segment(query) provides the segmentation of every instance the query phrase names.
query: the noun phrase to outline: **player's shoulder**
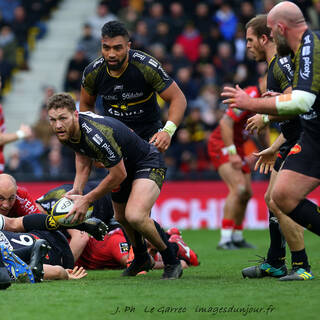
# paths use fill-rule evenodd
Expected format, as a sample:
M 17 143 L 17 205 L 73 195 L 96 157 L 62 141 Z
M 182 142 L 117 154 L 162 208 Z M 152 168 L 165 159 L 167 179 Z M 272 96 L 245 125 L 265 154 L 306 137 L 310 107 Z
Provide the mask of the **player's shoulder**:
M 17 186 L 17 194 L 16 192 L 17 198 L 26 198 L 29 194 L 28 190 L 26 188 L 19 186 Z
M 159 61 L 157 59 L 150 55 L 144 52 L 139 50 L 135 50 L 131 49 L 129 52 L 129 61 L 134 64 L 136 64 L 147 67 L 150 67 L 157 70 L 160 65 Z
M 105 59 L 103 57 L 99 57 L 94 60 L 89 64 L 87 66 L 85 69 L 85 73 L 87 74 L 91 73 L 95 71 L 99 71 L 99 69 L 101 69 L 105 63 Z

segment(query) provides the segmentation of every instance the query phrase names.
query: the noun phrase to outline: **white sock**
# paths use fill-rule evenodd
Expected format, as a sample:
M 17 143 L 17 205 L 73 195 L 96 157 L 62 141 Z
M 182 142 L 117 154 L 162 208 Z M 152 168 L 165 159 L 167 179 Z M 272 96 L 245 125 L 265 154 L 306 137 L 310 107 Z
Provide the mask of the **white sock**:
M 233 230 L 231 228 L 229 229 L 221 229 L 221 238 L 219 244 L 223 244 L 229 242 L 233 241 L 232 240 L 232 234 Z
M 236 242 L 239 242 L 243 240 L 244 239 L 243 236 L 243 231 L 241 230 L 233 230 L 232 236 L 232 240 Z

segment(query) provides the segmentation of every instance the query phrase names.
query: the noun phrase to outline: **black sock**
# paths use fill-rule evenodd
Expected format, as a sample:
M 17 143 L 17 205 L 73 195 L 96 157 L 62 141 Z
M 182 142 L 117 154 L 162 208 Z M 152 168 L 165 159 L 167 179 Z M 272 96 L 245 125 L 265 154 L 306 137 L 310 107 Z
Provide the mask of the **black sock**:
M 25 231 L 30 232 L 28 231 L 37 230 L 54 230 L 58 229 L 58 225 L 54 220 L 52 216 L 45 214 L 31 214 L 23 217 L 23 224 Z
M 270 245 L 267 256 L 267 260 L 273 267 L 278 268 L 284 264 L 284 262 L 286 254 L 286 243 L 284 238 L 280 230 L 280 227 L 277 219 L 274 214 L 270 211 L 269 212 L 269 227 L 270 241 Z
M 304 198 L 292 212 L 288 214 L 290 218 L 302 226 L 306 228 L 312 232 L 318 235 L 320 235 L 320 220 L 319 207 L 315 204 L 309 200 L 305 199 Z
M 15 254 L 21 259 L 28 264 L 29 264 L 31 255 L 32 247 L 33 246 L 30 246 L 26 247 L 20 248 L 13 250 L 14 255 Z
M 293 251 L 291 252 L 292 258 L 292 267 L 293 269 L 298 268 L 302 268 L 309 272 L 310 270 L 310 266 L 308 262 L 308 258 L 305 249 L 303 249 L 299 251 Z
M 147 246 L 145 241 L 142 237 L 140 233 L 136 231 L 134 231 L 135 244 L 136 245 L 132 246 L 135 258 L 135 260 L 145 260 L 148 256 L 147 250 Z
M 163 261 L 165 265 L 169 264 L 171 265 L 179 263 L 179 261 L 175 252 L 173 245 L 168 240 L 168 238 L 166 234 L 160 225 L 155 221 L 154 222 L 155 226 L 161 238 L 166 245 L 167 247 L 165 250 L 161 251 L 159 251 L 162 257 Z

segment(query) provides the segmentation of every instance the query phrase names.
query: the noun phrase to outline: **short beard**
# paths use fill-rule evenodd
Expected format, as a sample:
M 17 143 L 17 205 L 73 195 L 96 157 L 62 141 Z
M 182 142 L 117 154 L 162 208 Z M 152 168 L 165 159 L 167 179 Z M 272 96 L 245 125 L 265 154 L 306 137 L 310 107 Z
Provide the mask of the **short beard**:
M 127 54 L 123 59 L 116 64 L 115 65 L 111 65 L 107 62 L 108 69 L 110 70 L 117 71 L 121 69 L 127 57 Z
M 274 34 L 274 39 L 276 46 L 278 55 L 281 57 L 290 55 L 292 52 L 291 48 L 289 46 L 285 37 L 277 33 Z

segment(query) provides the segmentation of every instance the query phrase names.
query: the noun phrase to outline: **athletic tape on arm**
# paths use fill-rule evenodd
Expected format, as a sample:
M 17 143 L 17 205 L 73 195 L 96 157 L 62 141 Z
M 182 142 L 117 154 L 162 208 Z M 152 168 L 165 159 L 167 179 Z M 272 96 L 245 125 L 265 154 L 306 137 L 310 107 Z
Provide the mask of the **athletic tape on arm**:
M 310 111 L 310 110 L 314 103 L 316 98 L 316 95 L 312 93 L 300 90 L 293 90 L 292 93 L 280 95 L 276 97 L 276 107 L 278 111 L 279 115 L 296 115 Z

